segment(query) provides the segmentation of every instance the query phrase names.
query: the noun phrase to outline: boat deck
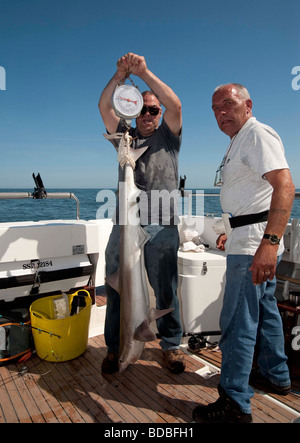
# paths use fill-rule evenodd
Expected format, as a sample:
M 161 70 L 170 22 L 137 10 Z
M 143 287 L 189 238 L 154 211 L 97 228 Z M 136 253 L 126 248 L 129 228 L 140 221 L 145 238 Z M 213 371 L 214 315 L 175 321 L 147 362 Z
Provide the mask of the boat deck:
M 141 359 L 136 364 L 132 365 L 123 373 L 103 376 L 101 372 L 101 363 L 106 353 L 106 348 L 103 335 L 89 339 L 87 351 L 78 358 L 64 363 L 52 363 L 43 361 L 36 354 L 24 363 L 16 365 L 12 364 L 0 368 L 0 423 L 57 422 L 82 423 L 151 423 L 162 424 L 191 423 L 193 408 L 200 403 L 214 402 L 218 397 L 217 388 L 220 373 L 211 371 L 211 366 L 220 367 L 221 355 L 213 350 L 207 349 L 200 352 L 201 360 L 187 351 L 187 367 L 184 373 L 177 375 L 170 373 L 163 364 L 159 341 L 147 343 Z M 300 394 L 295 392 L 285 397 L 269 396 L 257 391 L 252 401 L 253 409 L 253 418 L 255 423 L 289 423 L 300 415 Z M 201 376 L 197 371 L 204 372 Z

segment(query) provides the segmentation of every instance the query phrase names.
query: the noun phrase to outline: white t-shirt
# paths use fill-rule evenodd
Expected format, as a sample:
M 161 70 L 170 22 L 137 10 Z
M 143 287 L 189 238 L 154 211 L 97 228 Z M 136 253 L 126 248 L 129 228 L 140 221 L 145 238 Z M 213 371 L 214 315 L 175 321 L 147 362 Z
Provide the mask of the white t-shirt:
M 282 169 L 289 169 L 285 156 L 282 142 L 278 134 L 271 128 L 257 121 L 255 117 L 251 117 L 232 140 L 227 152 L 227 156 L 223 171 L 223 178 L 224 184 L 221 190 L 220 198 L 223 211 L 234 216 L 259 213 L 270 209 L 273 188 L 263 176 L 270 171 Z M 239 254 L 254 255 L 264 234 L 267 222 L 244 226 L 233 229 L 226 243 L 227 254 Z M 283 239 L 277 254 L 279 255 L 284 251 Z

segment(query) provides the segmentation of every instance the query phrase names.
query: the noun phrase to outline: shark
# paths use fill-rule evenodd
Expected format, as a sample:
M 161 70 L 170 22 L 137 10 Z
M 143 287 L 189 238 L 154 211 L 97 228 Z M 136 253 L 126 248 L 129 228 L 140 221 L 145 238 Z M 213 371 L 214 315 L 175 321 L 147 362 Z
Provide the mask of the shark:
M 120 340 L 119 363 L 119 373 L 124 372 L 127 367 L 139 360 L 146 342 L 156 340 L 156 335 L 150 327 L 151 322 L 173 311 L 174 308 L 161 310 L 150 308 L 149 285 L 145 266 L 144 249 L 151 236 L 142 228 L 139 216 L 138 198 L 142 191 L 136 186 L 134 178 L 134 171 L 137 159 L 149 148 L 145 147 L 137 149 L 130 148 L 132 139 L 127 130 L 126 134 L 118 133 L 108 137 L 120 137 L 120 142 L 118 148 L 118 160 L 124 171 L 124 182 L 119 185 L 120 229 L 119 258 L 119 268 L 116 273 L 106 278 L 107 283 L 120 294 Z

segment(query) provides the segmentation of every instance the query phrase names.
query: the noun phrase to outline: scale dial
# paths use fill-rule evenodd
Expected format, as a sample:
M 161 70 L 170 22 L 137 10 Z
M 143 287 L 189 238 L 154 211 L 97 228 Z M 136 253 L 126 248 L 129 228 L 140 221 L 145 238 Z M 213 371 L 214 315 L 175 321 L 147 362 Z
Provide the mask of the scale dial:
M 123 84 L 125 85 L 118 86 L 115 90 L 112 97 L 112 104 L 116 114 L 118 117 L 123 118 L 127 120 L 132 119 L 138 117 L 140 113 L 143 106 L 143 98 L 140 92 L 136 86 Z

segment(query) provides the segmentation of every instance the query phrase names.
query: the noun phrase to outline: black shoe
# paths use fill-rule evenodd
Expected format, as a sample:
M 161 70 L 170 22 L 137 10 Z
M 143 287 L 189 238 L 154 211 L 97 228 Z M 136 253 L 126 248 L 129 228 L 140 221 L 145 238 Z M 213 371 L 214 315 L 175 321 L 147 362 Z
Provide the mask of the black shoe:
M 102 363 L 101 370 L 102 368 L 102 373 L 107 374 L 112 374 L 116 372 L 118 372 L 119 368 L 118 362 L 119 358 L 119 354 L 117 353 L 108 353 L 106 357 L 104 359 Z
M 263 390 L 267 392 L 273 393 L 284 396 L 289 394 L 291 391 L 291 385 L 284 386 L 280 386 L 273 383 L 269 380 L 267 378 L 263 377 L 259 370 L 260 369 L 253 369 L 250 374 L 249 383 L 252 387 Z
M 193 412 L 193 420 L 198 423 L 252 423 L 252 414 L 247 414 L 242 412 L 238 404 L 227 395 L 222 387 L 219 384 L 218 389 L 220 396 L 218 400 L 214 403 L 210 404 L 206 406 L 202 405 L 196 407 Z

